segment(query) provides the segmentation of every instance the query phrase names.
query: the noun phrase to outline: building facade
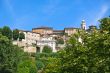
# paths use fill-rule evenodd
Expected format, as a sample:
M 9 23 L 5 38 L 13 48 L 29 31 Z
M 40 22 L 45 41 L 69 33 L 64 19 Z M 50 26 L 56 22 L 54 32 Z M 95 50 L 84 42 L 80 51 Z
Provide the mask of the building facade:
M 85 20 L 82 20 L 81 25 L 81 29 L 86 30 L 86 24 Z
M 36 40 L 39 40 L 40 38 L 40 34 L 31 32 L 29 31 L 23 31 L 24 35 L 25 35 L 25 39 L 21 40 L 24 42 L 28 44 L 29 45 L 31 45 L 36 44 Z
M 14 41 L 13 43 L 18 45 L 20 46 L 24 46 L 24 51 L 27 52 L 34 52 L 34 53 L 38 52 L 42 52 L 44 46 L 48 46 L 53 50 L 51 51 L 55 52 L 60 49 L 64 47 L 66 42 L 70 37 L 73 33 L 73 35 L 76 33 L 80 32 L 81 29 L 82 31 L 82 29 L 88 32 L 92 32 L 90 31 L 96 29 L 96 26 L 90 26 L 90 27 L 87 31 L 86 28 L 86 23 L 83 19 L 81 23 L 81 28 L 71 28 L 73 27 L 68 28 L 64 28 L 64 30 L 53 30 L 53 28 L 49 27 L 43 27 L 33 28 L 32 31 L 21 31 L 19 32 L 23 32 L 25 36 L 25 39 L 21 39 L 23 40 L 18 42 L 20 43 Z M 58 42 L 59 40 L 62 41 L 59 39 L 63 39 L 64 43 L 63 44 L 59 44 Z M 78 41 L 82 43 L 82 39 L 79 37 Z
M 31 32 L 32 31 L 21 31 L 19 32 L 23 32 L 25 36 L 25 39 L 22 39 L 22 41 L 19 41 L 18 44 L 19 46 L 23 46 L 24 47 L 24 51 L 27 52 L 37 53 L 36 52 L 36 41 L 40 39 L 40 34 Z
M 64 30 L 65 34 L 69 35 L 69 36 L 73 34 L 77 33 L 78 29 L 79 28 L 65 28 Z
M 42 52 L 44 46 L 49 46 L 52 50 L 54 52 L 58 51 L 56 49 L 56 43 L 54 39 L 52 38 L 54 37 L 45 36 L 36 41 L 37 48 L 37 52 Z
M 38 33 L 42 35 L 51 34 L 53 33 L 53 28 L 49 27 L 37 27 L 39 28 L 34 28 L 33 27 L 32 32 Z

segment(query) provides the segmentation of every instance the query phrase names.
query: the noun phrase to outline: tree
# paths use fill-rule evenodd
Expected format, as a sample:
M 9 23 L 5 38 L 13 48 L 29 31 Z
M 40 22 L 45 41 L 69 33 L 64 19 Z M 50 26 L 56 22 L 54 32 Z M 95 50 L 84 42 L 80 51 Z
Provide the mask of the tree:
M 12 44 L 12 40 L 11 42 L 7 37 L 2 35 L 1 33 L 0 36 L 0 73 L 16 73 L 18 64 L 19 64 L 19 62 L 29 59 L 29 55 L 27 53 L 23 53 L 25 52 L 20 48 L 17 46 Z
M 22 49 L 23 48 L 18 47 L 17 45 L 13 45 L 12 42 L 11 37 L 12 39 L 12 33 L 10 28 L 6 26 L 4 26 L 3 29 L 0 30 L 1 32 L 2 30 L 2 34 L 0 34 L 0 73 L 14 73 L 18 72 L 18 70 L 19 68 L 21 72 L 21 70 L 24 71 L 26 70 L 30 72 L 28 73 L 36 73 L 36 65 L 34 61 L 30 59 L 30 58 L 29 54 L 24 52 Z M 20 63 L 23 63 L 23 65 L 27 65 L 28 67 L 20 69 L 19 66 L 20 64 L 20 67 L 22 64 Z M 21 33 L 20 35 L 20 39 L 23 39 L 24 38 L 24 34 Z M 18 31 L 16 30 L 15 29 L 14 33 L 15 35 L 17 31 L 18 34 Z M 17 39 L 17 37 L 14 38 Z M 22 66 L 22 67 L 26 67 L 24 66 Z
M 110 31 L 110 17 L 106 18 L 104 18 L 100 20 L 100 29 L 104 31 Z
M 12 33 L 11 29 L 7 26 L 4 26 L 2 29 L 2 35 L 6 36 L 7 37 L 9 38 L 7 39 L 12 39 Z
M 44 65 L 42 61 L 37 60 L 36 67 L 37 65 L 38 70 L 42 70 L 44 67 Z
M 0 73 L 15 73 L 17 68 L 17 64 L 19 61 L 21 57 L 19 57 L 23 51 L 18 47 L 13 45 L 11 41 L 5 36 L 2 36 L 0 33 Z
M 25 39 L 25 37 L 24 33 L 20 32 L 22 33 L 19 33 L 19 40 L 22 41 L 20 40 Z
M 30 60 L 23 60 L 25 61 L 21 61 L 18 65 L 17 69 L 17 73 L 36 73 L 37 71 L 37 69 L 34 61 Z
M 56 57 L 58 58 L 54 57 L 49 57 L 47 61 L 48 61 L 48 63 L 45 67 L 43 71 L 45 73 L 61 73 L 61 67 L 60 69 L 61 65 L 61 61 L 60 58 Z
M 2 28 L 0 28 L 0 34 L 2 34 Z
M 64 50 L 60 52 L 61 56 L 60 54 L 61 62 L 62 62 L 61 69 L 60 67 L 62 73 L 109 73 L 110 71 L 110 65 L 109 67 L 110 61 L 110 47 L 109 49 L 110 45 L 110 33 L 106 33 L 109 32 L 109 28 L 108 27 L 110 26 L 109 23 L 106 27 L 106 25 L 109 21 L 110 23 L 110 19 L 108 22 L 108 18 L 105 22 L 105 18 L 101 20 L 101 25 L 100 23 L 101 29 L 100 27 L 101 31 L 105 31 L 102 33 L 103 32 L 99 32 L 95 30 L 96 31 L 89 33 L 84 32 L 86 31 L 80 31 L 80 33 L 72 36 L 71 37 L 67 43 L 67 44 Z M 81 37 L 82 41 L 82 43 L 78 41 L 78 38 Z M 103 25 L 102 23 L 103 21 Z M 108 32 L 105 32 L 106 31 Z
M 44 53 L 37 53 L 36 56 L 36 63 L 38 70 L 38 72 L 43 73 L 60 73 L 59 70 L 60 72 L 59 66 L 60 68 L 60 61 L 59 63 L 60 59 L 58 59 L 58 54 L 56 53 L 46 53 L 42 52 Z
M 43 50 L 42 51 L 42 52 L 47 53 L 52 53 L 52 51 L 51 47 L 47 46 L 44 46 Z
M 17 40 L 19 37 L 19 31 L 20 30 L 16 29 L 14 30 L 13 31 L 13 40 Z

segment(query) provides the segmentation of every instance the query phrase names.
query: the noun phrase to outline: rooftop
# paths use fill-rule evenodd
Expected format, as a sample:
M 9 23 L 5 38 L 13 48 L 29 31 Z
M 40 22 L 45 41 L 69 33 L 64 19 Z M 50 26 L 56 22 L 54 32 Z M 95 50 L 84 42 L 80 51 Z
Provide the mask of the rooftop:
M 48 27 L 42 26 L 40 27 L 34 28 L 31 30 L 38 29 L 54 29 L 52 27 Z
M 64 28 L 64 30 L 67 29 L 80 29 L 80 28 L 68 27 L 66 28 Z

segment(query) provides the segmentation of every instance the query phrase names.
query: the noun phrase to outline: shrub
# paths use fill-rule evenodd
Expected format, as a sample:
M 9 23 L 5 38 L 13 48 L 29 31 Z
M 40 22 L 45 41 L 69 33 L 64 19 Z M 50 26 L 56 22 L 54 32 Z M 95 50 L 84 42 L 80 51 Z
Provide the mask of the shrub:
M 52 51 L 51 47 L 47 46 L 44 46 L 43 50 L 41 51 L 44 53 L 51 53 Z

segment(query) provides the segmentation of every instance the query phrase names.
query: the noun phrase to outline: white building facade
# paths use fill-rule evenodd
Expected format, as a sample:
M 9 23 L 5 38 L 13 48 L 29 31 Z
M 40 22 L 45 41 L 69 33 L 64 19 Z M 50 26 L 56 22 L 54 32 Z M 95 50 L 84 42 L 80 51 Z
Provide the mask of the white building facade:
M 40 34 L 31 32 L 29 31 L 24 31 L 20 30 L 20 34 L 21 32 L 24 33 L 25 37 L 26 38 L 21 40 L 23 41 L 20 41 L 16 40 L 18 41 L 13 41 L 14 46 L 15 45 L 19 45 L 17 46 L 23 47 L 24 52 L 35 53 L 36 53 L 36 40 L 39 40 L 40 38 Z
M 24 42 L 29 45 L 31 45 L 36 44 L 36 40 L 39 40 L 40 38 L 40 34 L 35 33 L 27 31 L 23 31 L 23 32 L 25 35 L 25 39 L 21 40 Z
M 41 49 L 39 49 L 41 53 L 42 51 L 44 46 L 48 46 L 51 47 L 52 51 L 54 52 L 58 51 L 56 49 L 56 43 L 54 39 L 52 38 L 54 37 L 46 37 L 48 36 L 40 38 L 40 40 L 37 40 L 36 42 L 37 46 Z M 38 51 L 38 50 L 37 49 L 37 51 Z

